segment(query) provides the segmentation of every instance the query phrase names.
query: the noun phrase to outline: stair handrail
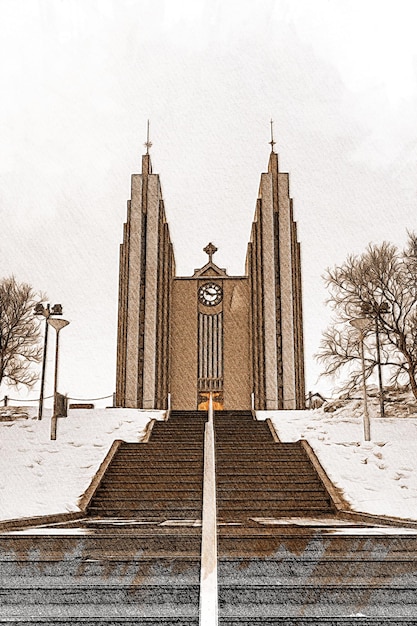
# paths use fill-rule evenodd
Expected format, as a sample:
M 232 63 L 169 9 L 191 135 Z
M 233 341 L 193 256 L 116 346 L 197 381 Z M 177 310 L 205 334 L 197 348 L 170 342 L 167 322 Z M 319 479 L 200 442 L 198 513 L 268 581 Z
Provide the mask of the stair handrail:
M 199 622 L 200 626 L 218 626 L 218 585 L 217 562 L 217 517 L 216 494 L 215 463 L 214 418 L 212 392 L 209 396 L 208 419 L 205 425 L 204 440 L 204 467 L 203 490 L 202 531 L 200 581 L 200 613 Z
M 168 421 L 170 417 L 171 409 L 171 394 L 172 393 L 168 392 L 167 397 L 167 409 L 165 414 L 164 421 Z
M 211 391 L 209 395 L 208 415 L 208 423 L 213 424 L 214 422 L 213 400 L 213 395 Z

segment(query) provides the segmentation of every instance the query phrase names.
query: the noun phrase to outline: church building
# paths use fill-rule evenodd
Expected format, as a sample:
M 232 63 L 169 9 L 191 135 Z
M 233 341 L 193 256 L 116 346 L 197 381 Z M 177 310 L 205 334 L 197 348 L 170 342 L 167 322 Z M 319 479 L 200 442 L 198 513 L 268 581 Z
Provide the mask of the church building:
M 245 276 L 230 276 L 212 260 L 217 248 L 211 242 L 204 249 L 208 256 L 207 263 L 191 276 L 176 276 L 173 248 L 166 216 L 159 175 L 153 173 L 149 151 L 142 157 L 142 174 L 132 174 L 131 192 L 120 252 L 116 394 L 116 405 L 122 407 L 156 409 L 166 409 L 170 398 L 171 408 L 183 410 L 206 409 L 210 391 L 213 395 L 215 409 L 240 410 L 253 408 L 260 410 L 295 409 L 305 408 L 305 396 L 300 250 L 289 190 L 289 175 L 280 171 L 272 137 L 268 169 L 261 177 L 253 224 L 247 250 Z

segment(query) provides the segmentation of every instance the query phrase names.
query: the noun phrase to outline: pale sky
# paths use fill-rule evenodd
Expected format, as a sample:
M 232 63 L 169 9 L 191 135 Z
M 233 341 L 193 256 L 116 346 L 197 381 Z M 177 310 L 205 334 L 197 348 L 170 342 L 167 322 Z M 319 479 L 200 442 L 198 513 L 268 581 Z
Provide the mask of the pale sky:
M 151 121 L 153 171 L 160 174 L 179 276 L 190 274 L 206 260 L 202 248 L 211 240 L 219 249 L 214 260 L 232 274 L 242 274 L 261 172 L 267 169 L 269 153 L 269 119 L 273 117 L 281 170 L 288 171 L 302 249 L 307 389 L 330 393 L 330 382 L 317 380 L 319 369 L 313 357 L 331 313 L 324 304 L 327 295 L 321 276 L 327 267 L 342 262 L 350 252 L 360 253 L 370 241 L 404 244 L 407 230 L 417 229 L 415 222 L 417 194 L 417 39 L 415 35 L 417 8 L 415 1 L 256 0 L 0 0 L 0 146 L 1 276 L 13 274 L 64 307 L 64 317 L 72 323 L 61 334 L 60 391 L 80 399 L 110 395 L 114 390 L 118 284 L 118 256 L 132 173 L 139 173 L 148 117 Z M 51 341 L 47 388 L 51 391 L 53 346 Z M 37 397 L 39 385 L 28 396 Z

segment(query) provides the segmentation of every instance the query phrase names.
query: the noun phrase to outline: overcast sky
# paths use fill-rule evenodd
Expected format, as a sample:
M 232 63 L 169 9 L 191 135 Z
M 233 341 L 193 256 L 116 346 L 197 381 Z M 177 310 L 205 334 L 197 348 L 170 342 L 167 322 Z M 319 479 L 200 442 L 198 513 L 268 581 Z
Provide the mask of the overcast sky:
M 179 275 L 190 274 L 207 260 L 202 248 L 211 240 L 219 249 L 214 260 L 232 274 L 242 274 L 261 172 L 267 169 L 269 153 L 269 119 L 273 117 L 281 170 L 288 171 L 302 246 L 307 388 L 329 393 L 329 382 L 317 380 L 319 370 L 313 358 L 330 314 L 325 306 L 326 292 L 321 277 L 326 267 L 341 263 L 350 252 L 361 253 L 369 242 L 391 241 L 403 246 L 407 229 L 416 229 L 417 151 L 416 2 L 403 0 L 262 0 L 0 0 L 0 146 L 1 276 L 12 274 L 47 294 L 51 303 L 60 302 L 71 325 L 62 332 L 61 391 L 78 398 L 105 396 L 114 392 L 118 277 L 118 256 L 132 173 L 139 173 L 148 117 L 151 121 L 153 171 L 160 174 Z M 48 392 L 52 386 L 52 366 L 48 366 Z M 28 395 L 37 397 L 37 387 Z

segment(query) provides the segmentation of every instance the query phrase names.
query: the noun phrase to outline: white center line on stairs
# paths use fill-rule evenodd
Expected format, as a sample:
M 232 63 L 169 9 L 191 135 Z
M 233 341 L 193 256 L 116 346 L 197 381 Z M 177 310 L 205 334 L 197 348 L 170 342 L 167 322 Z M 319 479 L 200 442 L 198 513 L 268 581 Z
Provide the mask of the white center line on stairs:
M 216 496 L 215 461 L 214 426 L 212 393 L 210 393 L 209 403 L 208 420 L 205 426 L 204 441 L 204 467 L 203 490 L 202 531 L 201 556 L 200 591 L 200 626 L 218 626 L 218 588 L 217 565 L 217 519 Z

